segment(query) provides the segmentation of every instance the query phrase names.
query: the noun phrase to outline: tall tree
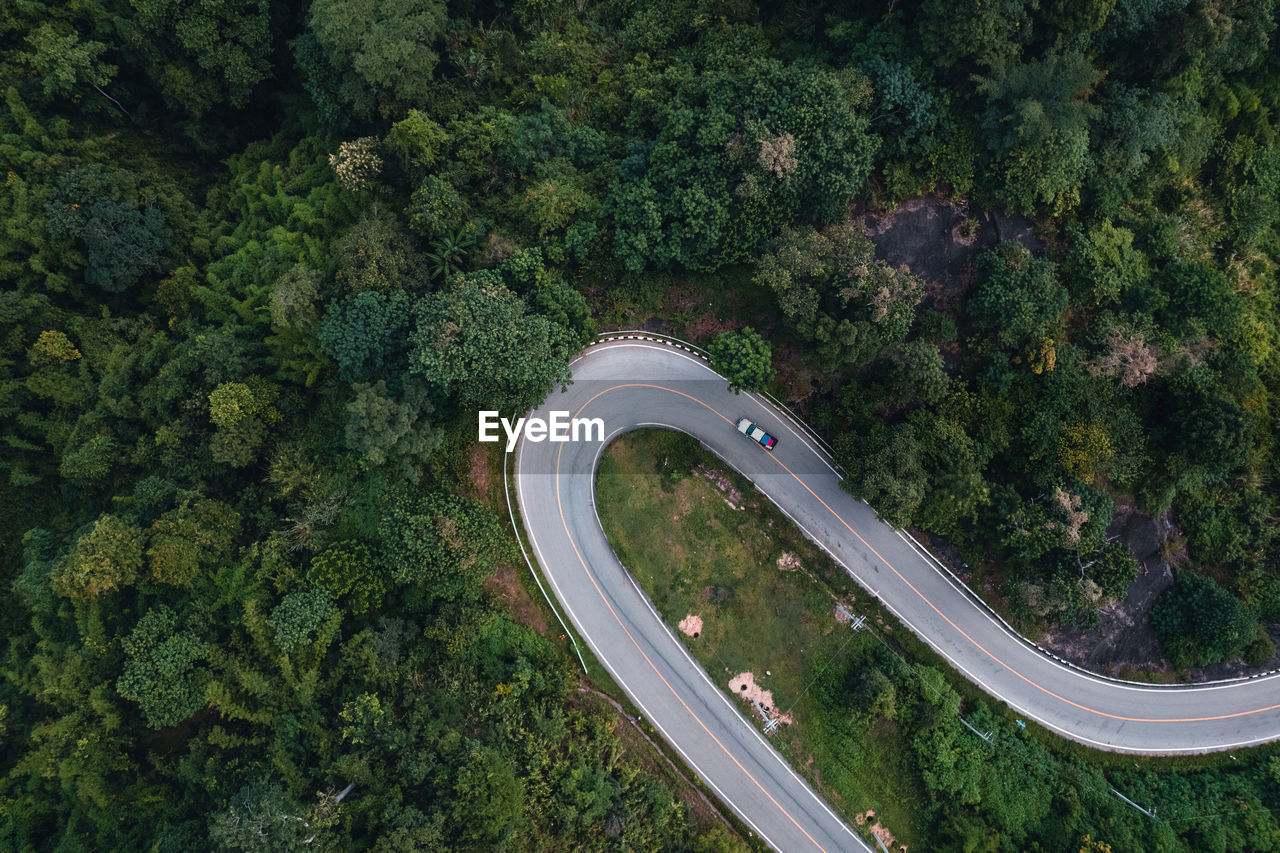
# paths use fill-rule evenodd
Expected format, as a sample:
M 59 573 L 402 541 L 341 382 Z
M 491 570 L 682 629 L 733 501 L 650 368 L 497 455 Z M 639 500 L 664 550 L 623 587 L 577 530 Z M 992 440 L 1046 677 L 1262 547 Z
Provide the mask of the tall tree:
M 722 332 L 712 341 L 709 350 L 713 367 L 729 381 L 731 389 L 736 393 L 742 390 L 753 391 L 763 390 L 774 379 L 771 345 L 749 326 L 739 330 Z
M 335 97 L 363 118 L 399 115 L 406 108 L 425 105 L 433 73 L 439 58 L 434 48 L 447 21 L 445 4 L 436 0 L 317 0 L 310 7 L 309 26 L 336 78 Z
M 420 308 L 417 327 L 410 337 L 415 349 L 410 353 L 411 370 L 425 382 L 455 396 L 464 409 L 481 408 L 521 414 L 541 401 L 556 383 L 568 382 L 568 358 L 572 354 L 565 329 L 541 316 L 526 312 L 524 302 L 490 276 L 473 275 L 457 278 L 448 290 L 425 298 Z

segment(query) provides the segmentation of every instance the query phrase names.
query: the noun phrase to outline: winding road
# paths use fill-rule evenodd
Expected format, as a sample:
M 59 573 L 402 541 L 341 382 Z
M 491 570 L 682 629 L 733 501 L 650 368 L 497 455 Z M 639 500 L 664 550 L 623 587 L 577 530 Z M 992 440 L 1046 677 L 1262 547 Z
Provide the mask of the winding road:
M 1073 740 L 1101 749 L 1142 754 L 1210 752 L 1280 739 L 1280 674 L 1197 686 L 1137 684 L 1101 677 L 1063 663 L 1016 634 L 911 540 L 879 520 L 870 508 L 844 492 L 826 451 L 786 414 L 756 395 L 734 395 L 701 357 L 667 342 L 639 338 L 606 340 L 589 347 L 572 365 L 574 383 L 564 392 L 553 392 L 534 415 L 546 418 L 553 409 L 605 422 L 605 441 L 536 442 L 522 438 L 516 450 L 515 489 L 527 537 L 547 579 L 582 637 L 633 702 L 722 800 L 776 850 L 870 850 L 788 765 L 686 651 L 615 556 L 602 529 L 594 505 L 594 476 L 603 448 L 621 433 L 647 426 L 675 429 L 693 436 L 748 479 L 908 627 L 975 684 L 1022 715 Z M 780 439 L 771 454 L 736 431 L 733 424 L 745 415 Z

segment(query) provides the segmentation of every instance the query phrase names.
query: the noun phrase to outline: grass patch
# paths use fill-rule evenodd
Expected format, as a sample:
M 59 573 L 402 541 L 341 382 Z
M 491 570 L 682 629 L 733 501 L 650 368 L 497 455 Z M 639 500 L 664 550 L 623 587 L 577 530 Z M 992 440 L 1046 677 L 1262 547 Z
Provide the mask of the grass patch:
M 712 679 L 730 693 L 729 679 L 747 671 L 773 696 L 770 716 L 790 716 L 769 739 L 851 825 L 870 809 L 900 844 L 916 849 L 979 849 L 1001 837 L 1004 849 L 1080 850 L 1086 838 L 1103 839 L 1117 850 L 1263 849 L 1256 840 L 1274 828 L 1274 745 L 1214 755 L 1147 758 L 1102 752 L 1063 739 L 1028 721 L 1024 730 L 1015 725 L 1016 714 L 964 679 L 890 615 L 748 483 L 683 434 L 643 429 L 613 442 L 602 459 L 597 481 L 597 506 L 611 545 L 674 629 L 691 614 L 702 619 L 699 634 L 681 638 Z M 1113 797 L 1113 785 L 1160 809 L 1160 819 L 1149 819 Z M 868 630 L 854 632 L 836 618 L 836 604 L 867 618 Z M 988 743 L 961 726 L 961 717 L 993 736 Z M 744 702 L 741 709 L 760 726 L 757 710 Z
M 597 501 L 603 525 L 616 552 L 673 628 L 691 614 L 703 620 L 698 637 L 684 636 L 685 644 L 717 683 L 729 692 L 729 680 L 743 672 L 753 673 L 756 684 L 773 694 L 770 716 L 787 718 L 770 740 L 850 823 L 870 809 L 903 845 L 925 845 L 925 828 L 915 818 L 927 794 L 903 774 L 902 740 L 892 720 L 877 725 L 855 756 L 829 742 L 812 686 L 825 670 L 837 671 L 848 658 L 879 642 L 868 632 L 854 632 L 838 618 L 836 606 L 865 614 L 864 595 L 854 581 L 809 541 L 746 481 L 710 460 L 690 437 L 667 431 L 643 430 L 615 441 L 602 459 L 597 482 Z M 760 723 L 758 711 L 739 697 L 743 711 Z

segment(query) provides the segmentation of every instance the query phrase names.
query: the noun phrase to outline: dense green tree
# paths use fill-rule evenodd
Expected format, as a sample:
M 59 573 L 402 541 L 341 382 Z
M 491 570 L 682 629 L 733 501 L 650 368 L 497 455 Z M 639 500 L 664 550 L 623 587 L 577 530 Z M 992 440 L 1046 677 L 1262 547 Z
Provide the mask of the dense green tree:
M 983 121 L 988 146 L 1006 174 L 1002 198 L 1029 213 L 1038 205 L 1051 205 L 1056 213 L 1071 208 L 1079 199 L 1079 187 L 1088 166 L 1089 124 L 1099 113 L 1088 97 L 1102 76 L 1082 52 L 1053 50 L 1041 60 L 1022 62 L 1008 57 L 993 65 L 987 74 L 976 78 L 979 92 L 986 96 L 990 105 Z
M 312 589 L 292 592 L 284 596 L 268 617 L 267 622 L 273 630 L 275 644 L 287 654 L 308 641 L 326 623 L 338 616 L 339 612 L 328 589 L 323 587 L 317 587 Z
M 923 407 L 910 414 L 909 420 L 918 437 L 918 452 L 922 466 L 928 477 L 928 487 L 915 515 L 916 523 L 925 529 L 944 535 L 954 535 L 962 532 L 966 526 L 976 520 L 980 509 L 989 501 L 989 490 L 982 473 L 991 451 L 970 435 L 963 425 L 952 418 L 937 415 Z
M 980 257 L 978 262 L 979 282 L 966 305 L 966 310 L 983 327 L 993 332 L 1004 345 L 1011 347 L 1022 345 L 1042 336 L 1067 307 L 1068 295 L 1057 279 L 1055 266 L 1052 262 L 1032 256 L 1028 250 L 1015 242 L 1005 242 Z
M 355 396 L 347 405 L 347 421 L 344 434 L 345 446 L 357 454 L 362 464 L 374 468 L 386 465 L 398 470 L 412 482 L 417 482 L 420 476 L 420 467 L 440 444 L 441 436 L 426 419 L 433 412 L 426 388 L 419 382 L 407 382 L 400 396 L 391 394 L 384 380 L 373 384 L 359 383 L 352 387 Z
M 1085 231 L 1078 226 L 1069 229 L 1072 245 L 1064 261 L 1064 275 L 1073 296 L 1080 301 L 1088 301 L 1098 305 L 1115 304 L 1128 291 L 1140 284 L 1149 274 L 1146 257 L 1133 246 L 1134 235 L 1131 230 L 1113 225 L 1109 219 Z
M 1236 597 L 1206 576 L 1182 570 L 1175 572 L 1174 585 L 1163 593 L 1152 610 L 1152 622 L 1160 637 L 1162 646 L 1173 665 L 1180 668 L 1216 663 L 1234 656 L 1255 637 L 1257 623 L 1256 616 L 1248 611 Z
M 835 445 L 835 459 L 845 472 L 841 485 L 855 497 L 868 503 L 884 521 L 898 528 L 909 526 L 926 494 L 927 477 L 920 460 L 915 430 L 909 423 L 889 427 L 880 426 L 865 435 L 850 432 L 840 436 Z
M 888 62 L 881 56 L 877 55 L 863 64 L 863 70 L 867 73 L 875 87 L 878 107 L 874 123 L 891 131 L 899 140 L 899 150 L 905 153 L 906 145 L 931 128 L 935 121 L 933 96 L 922 88 L 910 68 L 897 62 Z
M 57 190 L 47 203 L 45 212 L 50 233 L 55 238 L 72 240 L 84 249 L 85 280 L 110 293 L 122 292 L 135 285 L 145 273 L 157 271 L 161 254 L 170 232 L 164 213 L 158 208 L 149 206 L 142 211 L 125 197 L 127 178 L 109 174 L 97 166 L 87 166 L 71 171 L 58 182 Z
M 439 58 L 433 47 L 443 32 L 446 20 L 445 5 L 435 0 L 393 0 L 384 4 L 364 0 L 318 0 L 311 5 L 308 20 L 310 29 L 335 74 L 337 86 L 332 95 L 362 118 L 376 114 L 387 116 L 406 107 L 422 105 L 426 100 L 433 74 Z
M 403 371 L 415 312 L 415 301 L 401 289 L 388 291 L 365 290 L 353 295 L 331 302 L 316 335 L 322 349 L 337 362 L 340 376 L 347 381 L 364 381 L 380 375 L 394 376 Z
M 217 429 L 209 444 L 214 460 L 243 468 L 255 459 L 266 440 L 268 428 L 278 423 L 283 417 L 274 405 L 279 392 L 275 386 L 257 377 L 249 377 L 247 381 L 233 381 L 220 383 L 208 395 L 209 417 Z
M 943 67 L 972 63 L 990 67 L 1018 54 L 1024 41 L 1030 33 L 1030 13 L 1034 5 L 1023 0 L 1004 0 L 994 3 L 971 0 L 958 4 L 940 0 L 925 0 L 920 11 L 923 43 L 930 57 Z
M 114 515 L 104 514 L 97 519 L 90 528 L 80 535 L 66 554 L 52 566 L 50 580 L 55 592 L 75 600 L 92 600 L 106 593 L 133 584 L 143 564 L 144 535 L 141 529 Z
M 857 99 L 855 81 L 813 69 L 762 62 L 752 66 L 748 74 L 722 73 L 702 75 L 660 110 L 656 138 L 634 143 L 623 161 L 608 205 L 614 216 L 614 252 L 629 269 L 677 266 L 689 269 L 710 268 L 743 259 L 775 229 L 793 218 L 824 221 L 834 220 L 867 175 L 876 140 L 867 133 L 868 120 Z
M 82 40 L 76 30 L 62 31 L 53 22 L 45 21 L 25 39 L 31 51 L 21 59 L 40 80 L 42 94 L 47 100 L 56 97 L 83 97 L 87 94 L 83 89 L 90 87 L 100 88 L 109 84 L 117 72 L 117 67 L 103 61 L 101 56 L 109 49 L 106 44 L 93 40 Z M 106 101 L 93 101 L 105 105 Z
M 395 288 L 417 289 L 425 285 L 427 277 L 425 260 L 410 244 L 409 239 L 396 221 L 379 208 L 375 208 L 355 223 L 334 246 L 338 267 L 336 275 L 340 285 L 356 292 L 372 289 L 383 291 Z
M 756 283 L 772 290 L 790 327 L 804 340 L 814 344 L 821 358 L 832 364 L 865 364 L 884 346 L 907 337 L 914 317 L 914 310 L 922 294 L 923 282 L 905 270 L 874 259 L 873 245 L 854 225 L 845 223 L 821 229 L 784 229 L 775 250 L 761 257 L 755 277 Z
M 336 599 L 341 601 L 346 609 L 355 614 L 361 614 L 380 606 L 387 589 L 384 575 L 367 546 L 355 540 L 346 540 L 332 544 L 323 552 L 312 559 L 305 577 L 308 583 L 325 589 Z
M 464 409 L 480 408 L 522 413 L 540 402 L 555 384 L 568 381 L 569 340 L 563 328 L 541 316 L 526 312 L 524 302 L 491 277 L 475 275 L 456 279 L 449 289 L 426 298 L 420 306 L 417 328 L 409 335 L 414 348 L 410 354 L 410 369 L 425 382 L 453 395 Z
M 764 390 L 773 379 L 774 374 L 771 345 L 749 326 L 739 330 L 721 332 L 711 343 L 709 351 L 713 368 L 729 381 L 731 389 L 736 393 L 742 390 L 753 391 Z
M 384 544 L 383 561 L 397 583 L 418 585 L 420 593 L 428 600 L 473 600 L 479 593 L 482 580 L 510 547 L 503 535 L 496 518 L 480 505 L 445 494 L 434 494 L 424 497 L 397 499 L 384 514 L 378 528 L 379 536 Z
M 210 655 L 209 647 L 189 630 L 180 630 L 177 613 L 162 605 L 149 610 L 121 643 L 126 656 L 123 672 L 116 683 L 116 689 L 122 697 L 137 703 L 149 727 L 160 728 L 174 725 L 189 717 L 204 706 L 204 686 L 209 676 L 207 670 L 196 666 Z
M 420 174 L 436 166 L 449 140 L 447 132 L 426 114 L 417 109 L 410 109 L 404 118 L 392 125 L 384 143 L 385 147 L 397 161 L 406 174 L 416 177 Z
M 156 519 L 149 529 L 147 553 L 150 575 L 158 582 L 186 588 L 197 580 L 201 571 L 210 568 L 230 556 L 232 544 L 240 528 L 240 517 L 228 506 L 218 501 L 206 499 L 186 500 L 180 506 Z
M 933 405 L 941 402 L 947 393 L 948 381 L 941 355 L 936 345 L 926 340 L 917 339 L 897 346 L 890 357 L 890 375 L 894 393 L 898 400 L 908 405 Z
M 119 23 L 126 47 L 146 57 L 146 72 L 169 105 L 195 120 L 222 103 L 242 108 L 258 85 L 269 76 L 272 44 L 270 29 L 270 6 L 267 0 L 195 0 L 189 3 L 172 0 L 130 0 L 131 13 Z

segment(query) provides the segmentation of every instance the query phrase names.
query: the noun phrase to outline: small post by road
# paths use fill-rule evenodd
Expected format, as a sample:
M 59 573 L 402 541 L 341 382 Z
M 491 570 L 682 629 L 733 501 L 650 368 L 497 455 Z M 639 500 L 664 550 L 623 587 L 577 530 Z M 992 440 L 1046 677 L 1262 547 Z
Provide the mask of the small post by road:
M 767 734 L 771 734 L 777 727 L 778 721 L 770 718 L 758 701 L 753 698 L 750 700 L 757 710 L 765 724 L 764 731 Z
M 842 606 L 836 604 L 836 610 L 850 620 L 850 626 L 852 630 L 857 631 L 865 624 L 866 617 L 861 615 L 857 616 L 851 613 Z

